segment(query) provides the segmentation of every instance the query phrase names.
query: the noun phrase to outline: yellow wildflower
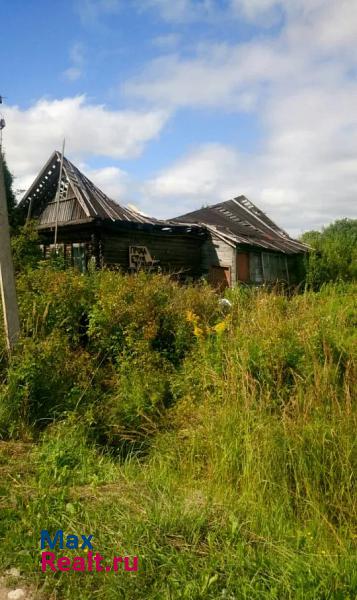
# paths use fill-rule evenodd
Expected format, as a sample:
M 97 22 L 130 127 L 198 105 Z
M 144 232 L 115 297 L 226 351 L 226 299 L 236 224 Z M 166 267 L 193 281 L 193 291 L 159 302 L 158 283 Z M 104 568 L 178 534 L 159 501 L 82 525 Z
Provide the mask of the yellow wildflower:
M 193 326 L 194 331 L 193 331 L 195 336 L 198 337 L 200 337 L 201 336 L 203 332 L 202 328 L 200 328 L 195 322 L 194 324 L 194 328 Z
M 215 325 L 213 328 L 213 329 L 217 334 L 221 334 L 226 330 L 227 326 L 227 321 L 223 320 Z

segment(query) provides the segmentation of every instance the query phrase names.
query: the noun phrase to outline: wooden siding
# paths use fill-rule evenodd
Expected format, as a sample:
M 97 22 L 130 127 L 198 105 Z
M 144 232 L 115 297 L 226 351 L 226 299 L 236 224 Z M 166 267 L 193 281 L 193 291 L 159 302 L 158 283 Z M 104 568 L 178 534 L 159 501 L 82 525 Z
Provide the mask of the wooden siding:
M 119 231 L 121 232 L 102 235 L 102 243 L 103 263 L 109 266 L 120 265 L 125 271 L 129 269 L 129 247 L 134 246 L 146 246 L 153 260 L 158 261 L 158 266 L 165 271 L 175 272 L 176 273 L 181 272 L 185 275 L 196 277 L 201 274 L 201 241 L 194 237 L 182 235 L 162 235 L 140 231 Z
M 202 250 L 202 261 L 201 265 L 202 273 L 208 277 L 212 267 L 222 267 L 230 269 L 230 275 L 231 285 L 236 284 L 236 262 L 235 258 L 236 252 L 235 248 L 234 248 L 218 237 L 212 235 L 203 243 Z
M 71 221 L 77 221 L 86 218 L 86 215 L 76 198 L 72 198 L 63 200 L 58 203 L 58 223 L 67 223 Z M 57 204 L 54 200 L 53 202 L 48 203 L 39 218 L 39 225 L 54 224 L 56 220 Z

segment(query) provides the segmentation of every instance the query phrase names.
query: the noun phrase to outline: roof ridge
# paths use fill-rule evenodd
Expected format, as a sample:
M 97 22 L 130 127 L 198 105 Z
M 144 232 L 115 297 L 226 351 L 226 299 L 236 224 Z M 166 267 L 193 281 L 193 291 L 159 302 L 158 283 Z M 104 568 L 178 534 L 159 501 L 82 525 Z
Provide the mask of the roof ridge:
M 77 200 L 84 211 L 89 218 L 109 219 L 112 221 L 129 221 L 145 223 L 151 223 L 158 220 L 149 218 L 134 212 L 107 195 L 76 166 L 76 165 L 63 154 L 63 171 L 66 179 L 70 182 Z M 21 200 L 19 205 L 24 207 L 28 205 L 28 215 L 33 214 L 32 209 L 35 201 L 39 210 L 49 201 L 49 197 L 55 197 L 55 186 L 57 189 L 59 173 L 58 165 L 62 158 L 62 152 L 55 149 Z

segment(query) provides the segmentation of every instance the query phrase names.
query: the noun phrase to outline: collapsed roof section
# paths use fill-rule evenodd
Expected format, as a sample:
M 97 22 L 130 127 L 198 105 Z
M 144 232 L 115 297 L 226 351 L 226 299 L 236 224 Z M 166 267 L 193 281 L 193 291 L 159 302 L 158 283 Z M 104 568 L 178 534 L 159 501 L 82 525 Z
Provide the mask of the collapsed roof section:
M 59 197 L 60 206 L 56 206 L 56 196 L 60 171 L 61 153 L 55 150 L 21 201 L 18 207 L 27 209 L 28 218 L 39 218 L 41 227 L 48 227 L 54 224 L 57 218 L 59 223 L 97 220 L 126 221 L 141 223 L 158 223 L 156 219 L 150 218 L 134 210 L 120 205 L 111 199 L 96 186 L 72 163 L 64 156 Z
M 290 237 L 285 231 L 280 228 L 249 200 L 243 195 L 236 198 L 194 211 L 175 218 L 174 221 L 206 226 L 210 232 L 220 237 L 230 245 L 246 245 L 292 254 L 307 252 L 309 247 Z
M 63 156 L 61 183 L 58 187 L 62 154 L 55 150 L 19 204 L 20 209 L 27 210 L 28 218 L 36 218 L 40 229 L 52 228 L 56 222 L 60 225 L 71 225 L 95 221 L 107 221 L 117 225 L 132 224 L 158 227 L 167 232 L 179 231 L 183 225 L 187 232 L 202 233 L 208 231 L 232 246 L 245 245 L 292 254 L 307 252 L 309 247 L 292 238 L 272 221 L 266 215 L 244 196 L 239 197 L 191 212 L 167 221 L 151 218 L 131 208 L 122 206 L 111 199 L 96 186 L 71 162 Z

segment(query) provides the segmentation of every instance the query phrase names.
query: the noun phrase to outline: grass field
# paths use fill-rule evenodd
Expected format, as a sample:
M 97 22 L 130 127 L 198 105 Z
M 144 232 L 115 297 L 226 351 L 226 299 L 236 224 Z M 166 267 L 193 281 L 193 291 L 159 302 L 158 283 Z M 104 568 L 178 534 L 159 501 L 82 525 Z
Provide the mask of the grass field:
M 206 286 L 181 288 L 164 276 L 127 277 L 108 271 L 86 277 L 45 267 L 19 276 L 18 286 L 24 335 L 9 366 L 3 350 L 0 361 L 0 503 L 0 572 L 15 566 L 38 598 L 154 600 L 198 599 L 255 600 L 352 600 L 357 597 L 356 541 L 356 323 L 356 285 L 327 286 L 320 291 L 286 297 L 276 291 L 237 289 L 227 292 L 233 306 L 229 315 L 221 313 L 215 294 Z M 115 555 L 139 556 L 138 572 L 40 572 L 40 533 L 44 528 L 53 534 L 61 528 L 67 534 L 93 534 L 93 548 L 109 560 Z M 85 555 L 85 551 L 56 550 L 57 555 Z

